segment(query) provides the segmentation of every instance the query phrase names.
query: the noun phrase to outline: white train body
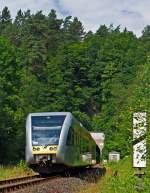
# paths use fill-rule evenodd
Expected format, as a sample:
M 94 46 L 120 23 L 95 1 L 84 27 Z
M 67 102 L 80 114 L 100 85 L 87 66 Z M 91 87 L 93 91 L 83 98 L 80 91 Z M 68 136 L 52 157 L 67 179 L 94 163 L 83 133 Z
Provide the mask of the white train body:
M 26 161 L 28 165 L 36 171 L 42 174 L 49 173 L 54 171 L 58 171 L 65 167 L 77 167 L 86 166 L 94 164 L 99 161 L 100 153 L 95 142 L 92 138 L 89 132 L 83 127 L 81 123 L 76 120 L 70 112 L 45 112 L 41 113 L 30 113 L 27 118 L 26 125 Z

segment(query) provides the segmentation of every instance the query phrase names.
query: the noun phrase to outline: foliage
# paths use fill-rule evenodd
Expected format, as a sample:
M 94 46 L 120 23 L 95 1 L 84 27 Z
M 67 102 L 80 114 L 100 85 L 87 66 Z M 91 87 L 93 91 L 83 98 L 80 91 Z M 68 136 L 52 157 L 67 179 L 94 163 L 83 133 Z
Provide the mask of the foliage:
M 130 159 L 126 157 L 126 158 L 117 163 L 108 164 L 106 167 L 107 167 L 107 171 L 105 176 L 100 179 L 100 181 L 88 189 L 84 191 L 81 192 L 84 193 L 89 193 L 93 192 L 98 193 L 120 193 L 124 192 L 131 193 L 137 193 L 136 188 L 135 190 L 136 184 L 136 178 L 134 175 L 134 171 L 131 164 L 131 159 Z
M 21 160 L 17 165 L 18 166 L 13 167 L 15 166 L 10 166 L 10 165 L 6 167 L 7 166 L 0 166 L 0 180 L 8 179 L 26 176 L 28 175 L 32 175 L 35 173 L 30 169 L 28 168 L 24 162 L 24 161 Z
M 145 27 L 143 33 L 142 37 L 138 38 L 131 32 L 126 29 L 122 32 L 119 26 L 115 28 L 111 25 L 108 27 L 104 25 L 100 26 L 96 33 L 89 32 L 85 33 L 82 23 L 75 17 L 68 16 L 63 19 L 59 19 L 55 10 L 51 10 L 47 16 L 40 11 L 32 15 L 30 10 L 24 11 L 19 10 L 15 19 L 12 21 L 9 9 L 5 6 L 0 15 L 0 106 L 0 156 L 0 163 L 12 163 L 24 158 L 25 138 L 25 121 L 27 114 L 31 112 L 50 111 L 72 111 L 88 130 L 104 132 L 106 136 L 105 151 L 105 156 L 107 156 L 109 151 L 114 150 L 120 151 L 122 157 L 130 153 L 131 149 L 132 113 L 136 111 L 145 111 L 149 112 L 149 65 L 149 26 Z
M 135 193 L 140 192 L 145 193 L 149 193 L 149 187 L 150 189 L 149 180 L 150 175 L 149 171 L 150 165 L 149 159 L 147 165 L 147 170 L 143 169 L 142 169 L 145 174 L 139 179 L 140 178 L 134 174 L 138 171 L 134 171 L 137 170 L 132 167 L 132 158 L 129 156 L 127 156 L 117 163 L 114 162 L 106 164 L 105 166 L 107 170 L 106 175 L 101 178 L 96 184 L 92 185 L 85 190 L 84 190 L 80 193 L 89 193 L 93 192 L 98 193 L 120 193 L 124 192 L 131 193 Z M 139 190 L 140 188 L 140 191 L 136 191 Z

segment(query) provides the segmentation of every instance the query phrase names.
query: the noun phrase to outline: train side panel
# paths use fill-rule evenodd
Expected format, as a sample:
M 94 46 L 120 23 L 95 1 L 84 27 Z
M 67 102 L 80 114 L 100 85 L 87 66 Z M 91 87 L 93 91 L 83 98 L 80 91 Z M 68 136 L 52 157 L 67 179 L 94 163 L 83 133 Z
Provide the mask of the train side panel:
M 26 158 L 26 162 L 29 166 L 30 163 L 33 163 L 34 157 L 32 153 L 32 140 L 31 135 L 32 137 L 31 128 L 31 115 L 29 114 L 26 121 L 26 154 L 25 152 Z
M 68 166 L 75 167 L 91 165 L 95 162 L 96 158 L 96 147 L 95 143 L 91 137 L 88 131 L 84 129 L 82 125 L 72 116 L 72 121 L 71 125 L 69 129 L 66 133 L 65 139 L 66 139 L 64 146 L 64 160 L 66 165 Z

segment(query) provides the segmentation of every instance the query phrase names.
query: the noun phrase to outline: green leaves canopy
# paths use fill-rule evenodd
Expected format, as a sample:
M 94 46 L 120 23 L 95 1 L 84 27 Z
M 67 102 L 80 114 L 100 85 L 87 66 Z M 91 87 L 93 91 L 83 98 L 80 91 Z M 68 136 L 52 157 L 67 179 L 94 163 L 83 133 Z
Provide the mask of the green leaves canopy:
M 96 131 L 102 131 L 106 134 L 105 153 L 105 157 L 112 150 L 120 151 L 122 156 L 127 155 L 130 151 L 132 113 L 135 111 L 149 111 L 149 59 L 147 60 L 149 53 L 149 25 L 144 29 L 142 37 L 138 38 L 131 32 L 126 29 L 120 32 L 120 26 L 114 28 L 112 24 L 108 27 L 104 25 L 100 26 L 96 33 L 89 32 L 85 33 L 82 23 L 75 17 L 68 16 L 64 19 L 59 19 L 55 10 L 51 10 L 47 17 L 40 11 L 32 15 L 30 10 L 23 12 L 19 10 L 14 21 L 11 18 L 9 10 L 6 6 L 3 10 L 0 16 L 0 155 L 5 155 L 0 159 L 0 163 L 4 163 L 23 158 L 25 145 L 25 121 L 27 114 L 31 112 L 52 111 L 71 111 L 89 130 Z

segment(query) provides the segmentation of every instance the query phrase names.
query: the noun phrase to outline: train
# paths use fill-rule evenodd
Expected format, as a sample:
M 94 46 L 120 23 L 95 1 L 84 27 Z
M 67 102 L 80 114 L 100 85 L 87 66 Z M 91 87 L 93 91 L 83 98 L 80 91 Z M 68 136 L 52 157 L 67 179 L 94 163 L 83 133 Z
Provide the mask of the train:
M 91 136 L 89 131 L 74 117 L 72 113 L 68 112 L 43 112 L 39 113 L 32 113 L 28 114 L 26 121 L 26 164 L 36 172 L 43 176 L 50 173 L 64 170 L 67 168 L 72 168 L 92 166 L 93 165 L 100 162 L 100 154 L 101 156 L 100 150 Z

